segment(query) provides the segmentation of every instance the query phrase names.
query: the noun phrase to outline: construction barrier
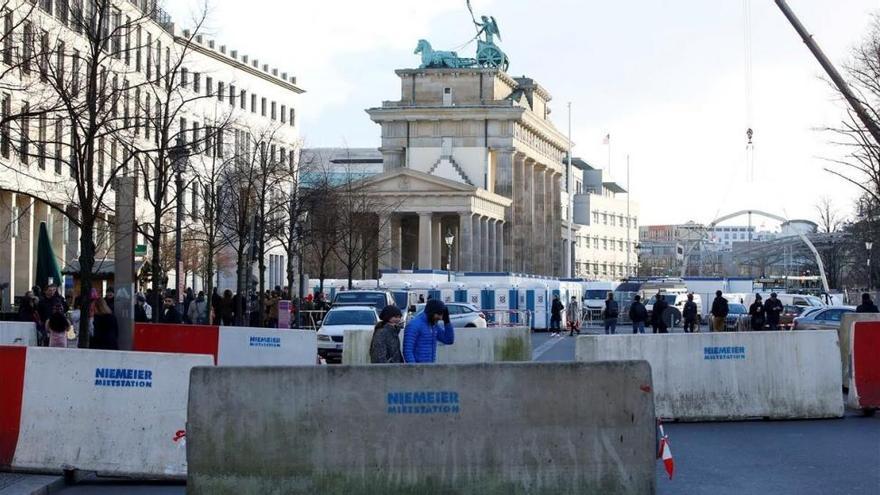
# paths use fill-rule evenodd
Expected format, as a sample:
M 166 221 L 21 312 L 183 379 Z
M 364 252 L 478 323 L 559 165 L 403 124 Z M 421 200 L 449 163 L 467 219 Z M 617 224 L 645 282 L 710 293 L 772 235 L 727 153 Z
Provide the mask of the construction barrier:
M 191 376 L 187 439 L 188 479 L 188 494 L 259 493 L 375 493 L 379 494 L 428 493 L 486 494 L 491 493 L 655 493 L 656 440 L 650 369 L 646 362 L 592 363 L 517 363 L 454 365 L 360 366 L 260 368 L 250 367 L 195 368 Z
M 880 321 L 880 314 L 873 313 L 844 313 L 838 330 L 838 335 L 840 346 L 840 357 L 842 365 L 842 383 L 848 387 L 852 377 L 851 370 L 852 354 L 851 356 L 852 344 L 852 338 L 854 323 L 861 321 Z
M 451 364 L 460 364 L 521 361 L 532 361 L 531 333 L 528 327 L 492 327 L 490 328 L 456 328 L 454 345 L 445 345 L 438 342 L 436 363 Z M 373 331 L 345 330 L 342 363 L 353 365 L 370 363 L 369 352 Z M 404 333 L 401 329 L 400 336 L 402 345 Z
M 134 330 L 133 350 L 149 352 L 167 352 L 205 354 L 213 356 L 215 364 L 230 366 L 259 365 L 315 365 L 317 356 L 317 339 L 315 331 L 299 330 L 287 330 L 267 328 L 233 327 L 206 325 L 184 325 L 137 323 Z
M 191 367 L 211 365 L 209 356 L 13 346 L 0 346 L 0 469 L 58 473 L 65 469 L 92 471 L 104 475 L 156 478 L 183 478 L 186 473 L 185 445 L 181 442 L 186 423 L 187 384 Z
M 38 344 L 37 340 L 36 325 L 32 322 L 18 322 L 2 321 L 0 324 L 0 345 L 16 345 L 35 346 Z
M 785 419 L 842 417 L 844 413 L 837 333 L 822 331 L 619 335 L 578 337 L 576 343 L 576 361 L 589 361 L 643 359 L 652 364 L 657 412 L 659 418 L 689 421 L 761 418 Z
M 880 408 L 880 358 L 880 322 L 856 322 L 852 331 L 850 368 L 852 372 L 849 383 L 848 398 L 847 402 L 850 407 L 871 411 Z

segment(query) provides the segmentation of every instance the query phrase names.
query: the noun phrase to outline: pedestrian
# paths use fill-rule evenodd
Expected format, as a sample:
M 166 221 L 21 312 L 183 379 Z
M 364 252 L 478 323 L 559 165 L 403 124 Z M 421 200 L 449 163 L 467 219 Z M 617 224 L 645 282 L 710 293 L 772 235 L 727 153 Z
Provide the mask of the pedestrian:
M 105 293 L 104 299 L 112 314 L 114 310 L 115 296 L 115 292 L 112 287 L 108 287 Z
M 651 317 L 653 333 L 659 333 L 663 334 L 668 333 L 668 327 L 666 319 L 664 316 L 665 311 L 669 308 L 669 306 L 664 297 L 659 293 L 655 297 L 655 301 L 653 305 Z
M 683 325 L 685 333 L 694 333 L 698 325 L 698 309 L 696 304 L 694 301 L 694 295 L 690 292 L 687 296 L 687 300 L 684 305 L 682 311 Z
M 278 328 L 279 312 L 279 302 L 280 300 L 278 292 L 272 291 L 270 295 L 265 299 L 266 327 L 273 328 Z
M 432 300 L 427 302 L 424 311 L 413 319 L 405 326 L 403 352 L 406 363 L 432 363 L 436 361 L 436 349 L 438 341 L 451 346 L 454 342 L 454 330 L 449 318 L 449 312 L 445 304 L 439 300 Z
M 575 296 L 572 296 L 570 302 L 565 310 L 565 315 L 568 329 L 570 330 L 569 336 L 574 336 L 574 333 L 580 334 L 580 314 L 579 305 Z
M 93 349 L 118 350 L 118 329 L 116 319 L 105 299 L 98 299 L 95 303 L 95 313 L 93 321 L 94 333 L 89 346 Z
M 755 294 L 755 300 L 751 305 L 749 309 L 750 321 L 750 326 L 753 331 L 760 331 L 764 329 L 766 319 L 766 315 L 762 298 L 760 294 Z
M 645 334 L 645 324 L 648 318 L 648 314 L 644 305 L 641 301 L 641 295 L 635 295 L 629 311 L 629 316 L 632 323 L 633 334 Z
M 62 296 L 57 293 L 57 287 L 53 284 L 49 284 L 46 288 L 38 304 L 38 310 L 42 322 L 45 323 L 51 315 L 56 304 L 60 304 L 63 308 L 63 312 L 66 313 L 68 309 L 66 302 Z
M 144 323 L 150 321 L 146 311 L 146 300 L 145 296 L 141 294 L 137 294 L 134 309 L 134 320 L 137 324 L 139 322 Z
M 715 300 L 714 298 L 710 312 L 712 316 L 712 330 L 715 332 L 720 332 L 725 330 L 726 324 L 726 318 L 729 313 L 728 301 L 723 296 L 722 290 L 717 290 Z
M 164 305 L 160 319 L 162 323 L 174 324 L 178 324 L 182 323 L 182 318 L 176 307 L 175 299 L 168 294 L 164 299 Z
M 27 291 L 21 299 L 19 304 L 18 321 L 27 322 L 42 323 L 38 309 L 38 300 L 32 291 Z
M 219 295 L 217 287 L 214 287 L 212 292 L 211 301 L 212 316 L 212 320 L 213 325 L 220 325 L 220 310 L 222 301 L 222 297 Z
M 866 293 L 862 293 L 862 302 L 856 309 L 856 313 L 879 313 L 878 308 L 871 298 L 870 294 Z
M 199 292 L 195 299 L 190 303 L 187 316 L 191 324 L 204 325 L 208 325 L 208 302 L 203 291 L 199 291 Z
M 603 310 L 604 329 L 606 335 L 616 334 L 616 329 L 619 313 L 619 305 L 614 299 L 613 293 L 609 292 L 606 297 L 605 306 Z
M 46 325 L 49 336 L 48 347 L 66 348 L 68 341 L 68 331 L 71 330 L 71 323 L 64 314 L 64 306 L 56 303 L 46 321 Z
M 559 299 L 558 295 L 554 295 L 552 304 L 551 305 L 551 311 L 550 328 L 554 337 L 561 335 L 561 327 L 562 311 L 564 310 L 564 306 Z
M 229 326 L 233 325 L 236 311 L 235 304 L 235 299 L 230 289 L 225 289 L 220 305 L 220 321 L 223 326 Z
M 371 363 L 377 363 L 381 364 L 392 363 L 403 363 L 404 361 L 401 349 L 401 343 L 399 338 L 400 326 L 402 319 L 402 312 L 396 306 L 390 305 L 386 305 L 379 314 L 380 321 L 376 324 L 374 329 L 370 347 L 370 357 Z
M 767 324 L 770 330 L 779 330 L 780 318 L 781 314 L 784 310 L 784 306 L 781 301 L 777 298 L 777 294 L 773 292 L 764 304 L 764 311 Z

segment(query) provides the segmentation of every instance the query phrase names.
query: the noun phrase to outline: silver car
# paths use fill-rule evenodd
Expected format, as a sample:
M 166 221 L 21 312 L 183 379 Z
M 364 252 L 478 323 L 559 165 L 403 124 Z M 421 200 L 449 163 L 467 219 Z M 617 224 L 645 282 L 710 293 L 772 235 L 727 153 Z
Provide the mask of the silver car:
M 792 325 L 792 330 L 835 330 L 839 329 L 840 323 L 844 314 L 855 312 L 855 307 L 849 306 L 830 306 L 806 311 L 800 316 L 795 318 Z
M 450 302 L 445 304 L 449 311 L 450 321 L 454 328 L 483 328 L 487 327 L 487 322 L 485 316 L 478 307 L 467 303 L 454 303 Z M 416 304 L 416 316 L 422 313 L 426 304 Z

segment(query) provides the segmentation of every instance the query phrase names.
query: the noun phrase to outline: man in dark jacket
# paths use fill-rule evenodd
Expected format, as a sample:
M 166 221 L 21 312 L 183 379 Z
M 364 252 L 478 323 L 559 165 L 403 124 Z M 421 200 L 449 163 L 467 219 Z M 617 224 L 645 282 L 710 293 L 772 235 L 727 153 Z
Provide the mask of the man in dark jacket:
M 697 305 L 694 301 L 694 294 L 687 294 L 687 301 L 684 305 L 682 311 L 683 325 L 685 333 L 693 333 L 696 329 L 699 317 Z
M 134 306 L 134 322 L 149 322 L 146 311 L 144 306 L 146 302 L 146 299 L 143 295 L 139 294 L 136 297 L 136 302 Z
M 62 296 L 57 293 L 57 286 L 50 284 L 43 293 L 38 304 L 38 312 L 43 323 L 45 323 L 51 315 L 55 306 L 59 304 L 62 306 L 64 314 L 68 311 L 68 305 Z
M 764 310 L 766 321 L 770 330 L 779 330 L 780 316 L 784 309 L 782 302 L 777 298 L 777 294 L 775 293 L 771 293 L 770 297 L 764 304 Z
M 108 287 L 105 293 L 104 299 L 108 306 L 112 313 L 114 311 L 115 293 L 114 289 L 112 287 Z
M 404 336 L 404 358 L 407 363 L 432 363 L 436 361 L 436 350 L 438 341 L 451 346 L 454 342 L 454 330 L 450 322 L 448 310 L 443 302 L 435 298 L 426 303 L 424 311 L 411 320 L 406 326 Z M 442 319 L 443 325 L 439 325 Z
M 629 316 L 632 323 L 633 334 L 641 333 L 644 334 L 645 328 L 645 324 L 648 318 L 648 314 L 644 304 L 642 304 L 640 295 L 635 295 L 633 303 L 630 307 Z
M 755 302 L 750 306 L 749 310 L 751 329 L 755 331 L 763 330 L 766 319 L 766 315 L 760 294 L 755 294 Z
M 856 312 L 859 313 L 876 313 L 880 312 L 868 293 L 862 293 L 862 303 L 857 307 Z
M 178 324 L 182 323 L 182 319 L 180 313 L 177 311 L 175 301 L 172 297 L 165 297 L 164 301 L 164 305 L 161 316 L 161 322 L 164 323 Z
M 668 326 L 665 318 L 664 317 L 664 313 L 669 307 L 668 303 L 665 300 L 662 295 L 658 293 L 655 298 L 654 304 L 652 308 L 652 321 L 653 333 L 668 333 Z
M 399 336 L 402 314 L 400 309 L 395 306 L 387 305 L 379 314 L 380 321 L 376 324 L 371 341 L 370 350 L 370 357 L 371 363 L 385 364 L 392 363 L 404 363 Z
M 551 305 L 551 311 L 550 328 L 553 333 L 552 336 L 559 336 L 561 333 L 561 327 L 562 311 L 564 310 L 564 306 L 560 301 L 558 296 L 554 296 L 553 301 Z
M 715 332 L 723 332 L 726 327 L 726 318 L 729 313 L 728 301 L 723 296 L 722 291 L 718 290 L 712 304 L 711 310 L 712 320 L 712 330 Z

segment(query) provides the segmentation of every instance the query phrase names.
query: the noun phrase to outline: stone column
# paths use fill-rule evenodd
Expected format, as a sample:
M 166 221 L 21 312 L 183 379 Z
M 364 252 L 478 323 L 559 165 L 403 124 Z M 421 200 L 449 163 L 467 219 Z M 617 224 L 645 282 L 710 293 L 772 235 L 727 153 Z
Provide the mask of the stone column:
M 459 212 L 459 233 L 457 241 L 459 255 L 458 259 L 459 265 L 452 268 L 457 271 L 473 271 L 472 267 L 473 253 L 473 232 L 472 213 L 468 212 Z
M 380 252 L 379 265 L 379 270 L 387 270 L 393 268 L 393 221 L 391 216 L 379 229 L 378 248 Z
M 401 216 L 397 214 L 393 214 L 389 220 L 390 228 L 390 236 L 389 255 L 390 261 L 389 268 L 396 270 L 402 268 L 402 235 Z
M 34 253 L 36 242 L 32 235 L 33 231 L 34 210 L 33 205 L 34 201 L 24 195 L 16 195 L 16 205 L 18 209 L 18 215 L 16 219 L 18 223 L 18 237 L 14 240 L 16 253 L 16 265 L 13 272 L 14 283 L 17 291 L 22 293 L 34 286 Z
M 514 148 L 503 148 L 501 149 L 493 150 L 495 158 L 495 168 L 494 193 L 509 198 L 513 198 L 514 162 Z
M 445 269 L 445 267 L 442 263 L 442 252 L 446 249 L 444 239 L 445 232 L 442 231 L 442 217 L 438 214 L 434 216 L 432 224 L 432 250 L 433 254 L 432 265 L 434 269 Z
M 472 267 L 473 271 L 481 271 L 483 270 L 482 266 L 484 253 L 483 246 L 483 237 L 485 233 L 482 229 L 482 218 L 479 214 L 472 217 L 473 227 L 473 245 L 472 254 L 473 258 L 472 263 Z
M 536 207 L 535 171 L 536 162 L 532 159 L 526 157 L 524 170 L 525 186 L 524 213 L 524 234 L 526 241 L 523 255 L 527 273 L 534 274 L 538 273 L 538 265 L 535 258 L 542 255 L 542 249 L 539 248 L 544 244 L 540 240 L 535 238 L 534 231 L 537 221 L 535 209 Z
M 423 212 L 419 214 L 419 244 L 418 267 L 421 270 L 431 269 L 433 257 L 432 248 L 432 213 L 428 212 Z
M 531 231 L 531 236 L 534 241 L 533 245 L 537 247 L 534 258 L 535 273 L 542 275 L 550 275 L 550 267 L 549 258 L 542 248 L 546 246 L 547 234 L 546 204 L 547 200 L 546 191 L 546 167 L 536 163 L 533 170 L 535 190 L 534 201 L 534 223 Z
M 523 259 L 524 234 L 523 230 L 524 202 L 524 155 L 518 152 L 514 155 L 512 188 L 513 192 L 513 204 L 506 211 L 507 228 L 505 232 L 505 245 L 507 246 L 506 259 L 508 269 L 513 272 L 520 273 L 524 272 Z
M 3 292 L 3 298 L 0 302 L 0 310 L 4 311 L 8 311 L 19 289 L 15 284 L 15 275 L 16 260 L 15 239 L 11 237 L 12 207 L 15 203 L 17 199 L 17 194 L 0 190 L 0 283 L 9 283 L 8 287 Z
M 505 271 L 504 262 L 504 221 L 500 220 L 495 220 L 495 235 L 496 241 L 494 246 L 495 254 L 495 266 L 494 271 L 499 272 Z
M 561 275 L 563 265 L 561 249 L 561 234 L 562 230 L 561 211 L 561 174 L 553 172 L 550 176 L 552 179 L 551 187 L 552 195 L 551 236 L 548 242 L 552 242 L 552 275 L 557 276 Z
M 495 246 L 498 241 L 496 234 L 496 228 L 497 220 L 488 218 L 486 218 L 485 225 L 488 230 L 488 234 L 486 237 L 486 271 L 493 272 L 497 271 Z

